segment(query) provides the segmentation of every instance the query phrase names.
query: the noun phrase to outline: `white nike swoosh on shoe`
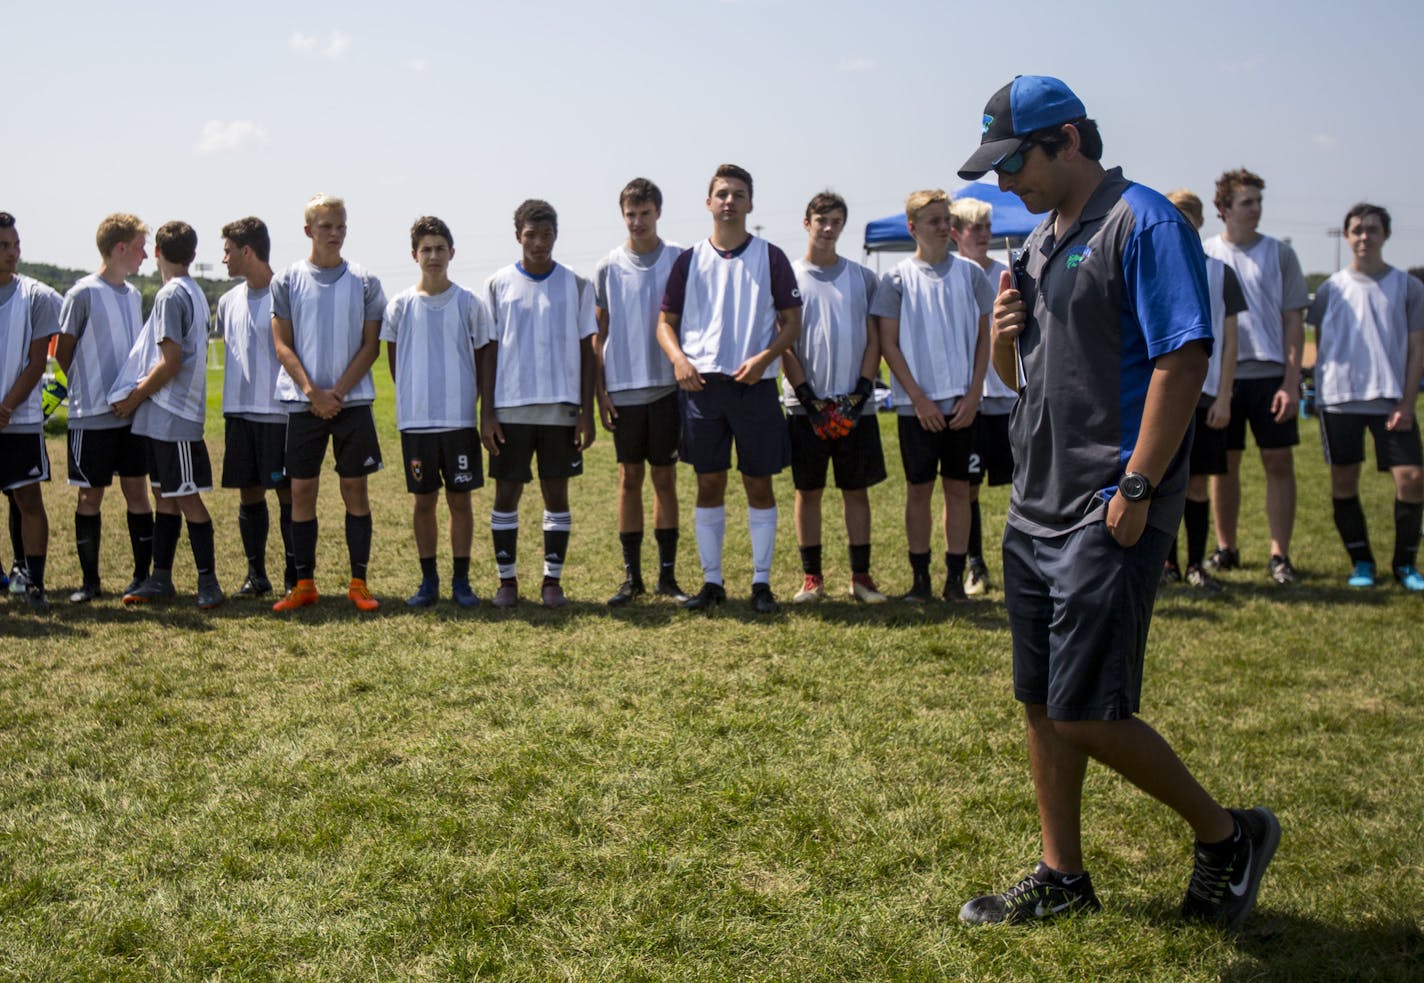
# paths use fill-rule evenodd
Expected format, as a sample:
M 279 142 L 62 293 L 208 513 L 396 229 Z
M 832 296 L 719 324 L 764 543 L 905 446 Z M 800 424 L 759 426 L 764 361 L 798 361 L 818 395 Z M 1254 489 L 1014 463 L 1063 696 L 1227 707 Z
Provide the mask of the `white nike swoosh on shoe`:
M 1250 878 L 1253 856 L 1253 846 L 1248 838 L 1247 845 L 1248 849 L 1240 883 L 1229 882 L 1228 886 L 1233 895 L 1240 897 L 1245 895 Z
M 1057 905 L 1047 906 L 1042 902 L 1038 902 L 1035 908 L 1035 917 L 1043 917 L 1047 915 L 1059 913 L 1071 906 L 1072 901 L 1067 901 Z

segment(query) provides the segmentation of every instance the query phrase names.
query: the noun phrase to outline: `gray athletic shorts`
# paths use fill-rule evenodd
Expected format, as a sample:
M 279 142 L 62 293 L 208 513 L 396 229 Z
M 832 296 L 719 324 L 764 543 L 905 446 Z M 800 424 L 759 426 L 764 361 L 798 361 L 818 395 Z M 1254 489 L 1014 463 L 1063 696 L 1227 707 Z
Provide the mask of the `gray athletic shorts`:
M 1103 522 L 1096 522 L 1059 537 L 1037 539 L 1011 526 L 1006 527 L 1003 548 L 1004 589 L 1013 641 L 1014 697 L 1024 703 L 1046 705 L 1049 718 L 1059 720 L 1115 720 L 1131 718 L 1139 709 L 1144 654 L 1155 594 L 1173 536 L 1148 526 L 1133 548 L 1120 547 Z

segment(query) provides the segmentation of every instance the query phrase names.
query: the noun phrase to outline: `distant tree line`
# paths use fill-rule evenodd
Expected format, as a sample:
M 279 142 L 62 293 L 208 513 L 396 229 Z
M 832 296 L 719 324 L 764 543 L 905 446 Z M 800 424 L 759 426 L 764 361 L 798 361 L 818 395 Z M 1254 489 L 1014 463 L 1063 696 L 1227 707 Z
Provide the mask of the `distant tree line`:
M 65 268 L 43 263 L 30 263 L 21 261 L 18 272 L 45 283 L 63 295 L 82 277 L 88 275 L 89 271 Z M 143 315 L 146 319 L 152 308 L 155 297 L 162 285 L 161 275 L 156 273 L 130 277 L 128 281 L 141 291 Z M 194 281 L 202 290 L 209 303 L 210 310 L 215 313 L 218 298 L 236 284 L 236 280 L 216 280 L 194 276 Z

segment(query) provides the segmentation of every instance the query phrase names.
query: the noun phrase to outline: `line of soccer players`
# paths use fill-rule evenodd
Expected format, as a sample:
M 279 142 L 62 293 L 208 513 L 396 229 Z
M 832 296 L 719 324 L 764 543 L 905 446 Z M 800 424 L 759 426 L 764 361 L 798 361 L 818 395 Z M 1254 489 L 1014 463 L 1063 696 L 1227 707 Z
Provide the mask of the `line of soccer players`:
M 771 477 L 791 465 L 803 580 L 795 604 L 823 599 L 822 494 L 830 471 L 842 496 L 854 599 L 886 602 L 871 573 L 869 488 L 886 478 L 873 381 L 885 360 L 905 477 L 910 604 L 931 601 L 932 493 L 940 477 L 947 570 L 940 597 L 957 602 L 987 589 L 978 486 L 1008 483 L 1014 471 L 1007 424 L 1015 393 L 989 366 L 988 317 L 1004 266 L 990 259 L 989 206 L 934 190 L 911 193 L 905 211 L 916 251 L 881 277 L 836 252 L 849 213 L 842 197 L 822 191 L 806 205 L 807 253 L 796 260 L 747 231 L 754 181 L 742 167 L 722 165 L 708 184 L 712 235 L 685 251 L 657 235 L 663 196 L 646 178 L 630 181 L 618 198 L 628 236 L 586 280 L 553 260 L 558 215 L 546 201 L 526 200 L 513 215 L 521 259 L 490 276 L 479 295 L 449 280 L 455 238 L 440 218 L 420 217 L 409 232 L 420 282 L 388 301 L 377 278 L 342 257 L 347 215 L 342 200 L 319 194 L 304 210 L 310 256 L 274 274 L 266 225 L 247 217 L 222 228 L 226 270 L 241 281 L 218 302 L 217 325 L 225 345 L 223 487 L 239 489 L 239 530 L 249 569 L 238 595 L 268 595 L 269 489 L 277 496 L 285 559 L 279 612 L 314 605 L 319 477 L 330 444 L 345 509 L 349 600 L 363 612 L 380 606 L 366 584 L 372 532 L 367 476 L 382 467 L 371 370 L 385 341 L 422 580 L 408 604 L 427 607 L 439 599 L 437 503 L 444 488 L 452 553 L 450 597 L 462 607 L 480 603 L 469 580 L 474 521 L 470 493 L 483 485 L 483 450 L 495 485 L 490 521 L 499 608 L 518 603 L 518 504 L 536 459 L 544 508 L 541 604 L 560 608 L 571 521 L 568 488 L 596 434 L 595 415 L 613 436 L 618 464 L 618 533 L 627 577 L 607 603 L 622 606 L 643 595 L 644 477 L 652 481 L 658 593 L 695 610 L 722 604 L 726 482 L 734 446 L 747 498 L 755 611 L 778 610 L 769 579 L 779 517 Z M 166 222 L 153 236 L 162 287 L 146 322 L 131 277 L 147 257 L 148 228 L 134 215 L 109 215 L 96 233 L 101 265 L 64 296 L 16 272 L 20 244 L 13 217 L 0 212 L 0 479 L 10 501 L 17 579 L 33 607 L 43 608 L 48 525 L 39 483 L 49 478 L 38 387 L 52 336 L 69 391 L 68 479 L 79 489 L 73 530 L 83 580 L 71 602 L 100 598 L 101 500 L 116 474 L 125 499 L 134 568 L 122 602 L 142 604 L 174 596 L 173 565 L 184 519 L 196 568 L 198 607 L 221 605 L 211 520 L 201 496 L 213 487 L 204 435 L 208 304 L 189 274 L 198 236 L 185 222 Z M 1223 174 L 1215 199 L 1227 232 L 1206 242 L 1217 344 L 1198 413 L 1186 526 L 1188 584 L 1219 590 L 1209 571 L 1234 566 L 1241 449 L 1249 422 L 1265 461 L 1273 580 L 1292 580 L 1289 549 L 1304 283 L 1290 246 L 1255 232 L 1264 182 L 1247 171 Z M 1376 581 L 1357 485 L 1366 428 L 1396 483 L 1394 576 L 1410 590 L 1424 590 L 1415 562 L 1421 511 L 1420 442 L 1412 405 L 1424 367 L 1424 285 L 1381 260 L 1390 216 L 1379 206 L 1355 206 L 1342 228 L 1354 261 L 1322 287 L 1307 319 L 1322 330 L 1317 374 L 1337 525 L 1353 563 L 1352 587 Z M 680 521 L 674 467 L 680 457 L 696 469 L 695 535 L 704 584 L 689 597 L 675 578 Z M 1216 496 L 1218 550 L 1205 557 L 1209 474 Z M 1172 199 L 1199 229 L 1202 203 L 1187 191 Z M 1180 578 L 1174 555 L 1164 577 Z

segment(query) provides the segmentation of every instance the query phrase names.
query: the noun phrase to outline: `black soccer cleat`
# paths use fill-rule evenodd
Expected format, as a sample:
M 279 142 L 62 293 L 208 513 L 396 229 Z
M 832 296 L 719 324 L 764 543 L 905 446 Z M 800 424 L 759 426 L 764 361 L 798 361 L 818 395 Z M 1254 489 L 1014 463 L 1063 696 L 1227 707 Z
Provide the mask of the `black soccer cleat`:
M 90 602 L 99 599 L 103 596 L 100 586 L 97 584 L 83 584 L 68 597 L 70 603 L 80 604 Z
M 170 576 L 166 575 L 150 575 L 137 586 L 125 593 L 122 598 L 122 604 L 127 605 L 143 604 L 172 599 L 176 592 Z
M 217 577 L 212 573 L 199 578 L 198 583 L 196 604 L 201 610 L 212 610 L 225 602 L 225 595 L 221 588 Z
M 43 588 L 31 582 L 27 584 L 25 591 L 25 603 L 30 610 L 41 613 L 48 612 L 52 607 Z
M 1053 918 L 1065 914 L 1100 911 L 1102 907 L 1094 891 L 1088 874 L 1054 876 L 1044 864 L 1040 863 L 1035 871 L 1004 892 L 976 897 L 965 903 L 959 913 L 960 920 L 972 924 L 1021 924 Z
M 1296 574 L 1289 558 L 1285 556 L 1272 555 L 1268 563 L 1269 576 L 1274 583 L 1281 586 L 1288 586 L 1295 582 Z
M 1254 906 L 1263 875 L 1279 844 L 1281 833 L 1279 821 L 1267 808 L 1257 807 L 1249 810 L 1229 810 L 1236 822 L 1239 840 L 1235 850 L 1223 857 L 1197 844 L 1193 871 L 1181 910 L 1184 919 L 1211 923 L 1231 931 L 1238 931 Z
M 256 573 L 250 572 L 236 593 L 236 597 L 259 597 L 269 595 L 272 591 L 272 584 L 266 576 Z
M 780 611 L 780 605 L 776 600 L 769 584 L 760 582 L 756 582 L 752 584 L 751 601 L 753 609 L 759 614 L 772 614 Z
M 915 575 L 910 590 L 900 598 L 903 602 L 915 605 L 924 605 L 932 601 L 934 597 L 931 584 L 928 576 Z
M 1219 547 L 1203 561 L 1203 567 L 1210 572 L 1217 572 L 1242 568 L 1238 549 Z
M 723 585 L 706 582 L 698 593 L 682 602 L 682 608 L 689 610 L 704 610 L 726 602 L 726 593 Z
M 646 590 L 642 580 L 630 578 L 624 581 L 615 593 L 606 603 L 608 607 L 618 607 L 626 605 L 636 598 L 646 595 Z
M 655 590 L 656 596 L 670 598 L 679 603 L 685 602 L 689 597 L 671 576 L 660 578 Z

